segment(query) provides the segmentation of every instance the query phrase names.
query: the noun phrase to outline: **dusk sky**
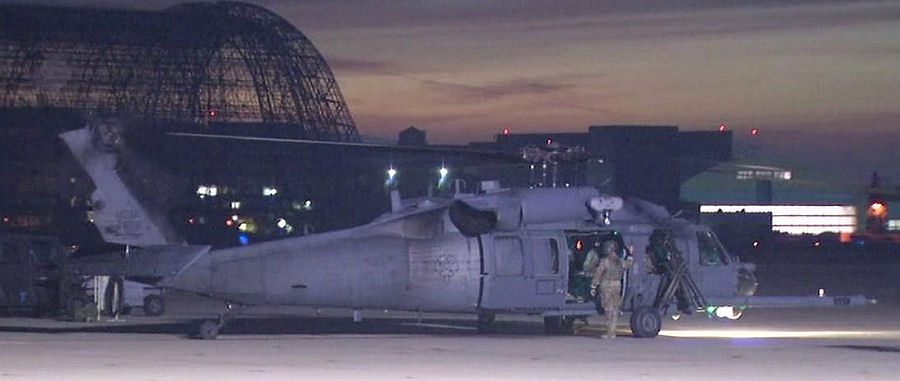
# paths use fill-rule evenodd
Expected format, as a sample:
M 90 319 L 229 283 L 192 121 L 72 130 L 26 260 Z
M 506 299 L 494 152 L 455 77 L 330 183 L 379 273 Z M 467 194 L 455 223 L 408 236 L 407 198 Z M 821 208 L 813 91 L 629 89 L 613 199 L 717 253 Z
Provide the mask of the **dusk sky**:
M 852 170 L 867 178 L 875 169 L 900 182 L 900 153 L 900 110 L 900 1 L 766 0 L 633 0 L 513 1 L 457 0 L 451 1 L 253 0 L 287 19 L 303 32 L 329 61 L 361 134 L 389 138 L 411 123 L 426 130 L 431 143 L 459 143 L 489 139 L 506 126 L 517 132 L 584 132 L 590 124 L 675 124 L 686 130 L 713 129 L 724 121 L 735 131 L 738 142 L 751 127 L 759 127 L 768 138 L 808 136 L 811 143 L 834 147 L 833 140 L 850 139 L 856 148 L 844 148 L 861 163 L 874 163 L 873 168 L 854 166 Z M 161 8 L 181 1 L 58 1 L 44 3 Z M 875 139 L 884 160 L 865 150 L 865 142 Z

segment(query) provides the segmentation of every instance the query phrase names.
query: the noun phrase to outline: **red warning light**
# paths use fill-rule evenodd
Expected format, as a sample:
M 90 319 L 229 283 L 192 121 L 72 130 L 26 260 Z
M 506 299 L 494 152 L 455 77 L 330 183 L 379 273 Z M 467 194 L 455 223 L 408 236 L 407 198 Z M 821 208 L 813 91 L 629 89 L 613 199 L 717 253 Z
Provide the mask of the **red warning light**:
M 546 143 L 547 145 L 551 145 L 553 142 L 553 140 L 551 139 L 547 139 Z
M 887 207 L 883 202 L 875 201 L 870 205 L 868 213 L 870 216 L 877 217 L 882 217 L 887 215 Z
M 3 222 L 6 223 L 10 223 L 11 220 L 10 217 L 6 216 L 5 215 L 2 219 Z
M 211 109 L 208 111 L 208 115 L 210 119 L 216 118 L 217 114 L 217 112 L 215 109 Z
M 751 136 L 755 136 L 754 137 L 759 135 L 759 129 L 757 128 L 752 128 L 750 132 Z
M 231 218 L 227 219 L 225 223 L 227 227 L 232 227 L 234 224 L 234 222 Z
M 510 135 L 510 129 L 508 128 L 504 128 L 502 132 L 504 136 L 506 136 Z
M 584 246 L 584 245 L 583 241 L 579 239 L 579 240 L 576 241 L 575 246 L 576 250 L 583 250 Z
M 727 125 L 723 124 L 722 124 L 718 127 L 718 131 L 720 132 L 724 132 L 727 131 Z

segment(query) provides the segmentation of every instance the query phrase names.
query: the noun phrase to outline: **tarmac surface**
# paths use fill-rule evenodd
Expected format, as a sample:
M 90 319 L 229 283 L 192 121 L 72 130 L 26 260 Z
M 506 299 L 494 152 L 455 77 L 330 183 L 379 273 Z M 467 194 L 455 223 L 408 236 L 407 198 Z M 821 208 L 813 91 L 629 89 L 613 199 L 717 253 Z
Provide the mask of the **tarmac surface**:
M 601 317 L 591 318 L 589 326 L 578 322 L 576 335 L 552 336 L 543 334 L 539 316 L 498 316 L 496 333 L 484 335 L 476 333 L 474 316 L 396 313 L 389 311 L 364 311 L 362 322 L 354 323 L 349 311 L 277 308 L 251 310 L 228 326 L 216 340 L 196 340 L 186 337 L 197 317 L 209 316 L 219 304 L 170 294 L 170 310 L 164 317 L 145 317 L 138 313 L 120 317 L 121 321 L 81 323 L 25 318 L 0 318 L 0 380 L 175 380 L 198 379 L 237 380 L 325 379 L 426 380 L 482 379 L 499 380 L 602 379 L 606 378 L 688 380 L 730 379 L 896 380 L 900 371 L 900 303 L 893 299 L 868 307 L 762 309 L 748 310 L 739 321 L 711 319 L 702 314 L 686 316 L 677 321 L 666 319 L 660 336 L 654 339 L 631 338 L 626 315 L 620 318 L 619 338 L 612 340 L 599 338 L 604 325 Z

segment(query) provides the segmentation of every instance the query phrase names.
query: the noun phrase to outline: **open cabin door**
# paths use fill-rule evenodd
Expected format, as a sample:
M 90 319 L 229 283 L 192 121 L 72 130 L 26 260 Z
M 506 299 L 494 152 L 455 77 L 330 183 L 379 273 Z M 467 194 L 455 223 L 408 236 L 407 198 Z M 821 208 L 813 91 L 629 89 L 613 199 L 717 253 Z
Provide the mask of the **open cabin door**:
M 482 286 L 480 308 L 498 310 L 546 309 L 563 307 L 565 300 L 567 264 L 560 239 L 553 235 L 532 232 L 528 234 L 513 233 L 509 234 L 489 234 L 482 236 L 483 263 Z

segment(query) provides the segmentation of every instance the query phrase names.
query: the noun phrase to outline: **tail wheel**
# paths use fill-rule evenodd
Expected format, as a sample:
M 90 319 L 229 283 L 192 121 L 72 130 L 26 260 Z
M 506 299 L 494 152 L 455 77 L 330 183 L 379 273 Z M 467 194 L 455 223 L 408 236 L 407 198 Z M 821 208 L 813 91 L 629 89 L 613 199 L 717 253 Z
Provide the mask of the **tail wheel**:
M 86 296 L 77 295 L 75 296 L 70 296 L 67 301 L 67 310 L 70 315 L 74 316 L 76 312 L 82 310 L 89 302 Z
M 220 325 L 218 321 L 212 320 L 203 320 L 199 325 L 196 332 L 194 337 L 198 339 L 207 340 L 215 339 L 219 333 Z
M 659 313 L 655 308 L 648 306 L 636 308 L 630 317 L 630 323 L 633 335 L 640 338 L 651 338 L 657 336 L 661 328 L 661 318 Z

